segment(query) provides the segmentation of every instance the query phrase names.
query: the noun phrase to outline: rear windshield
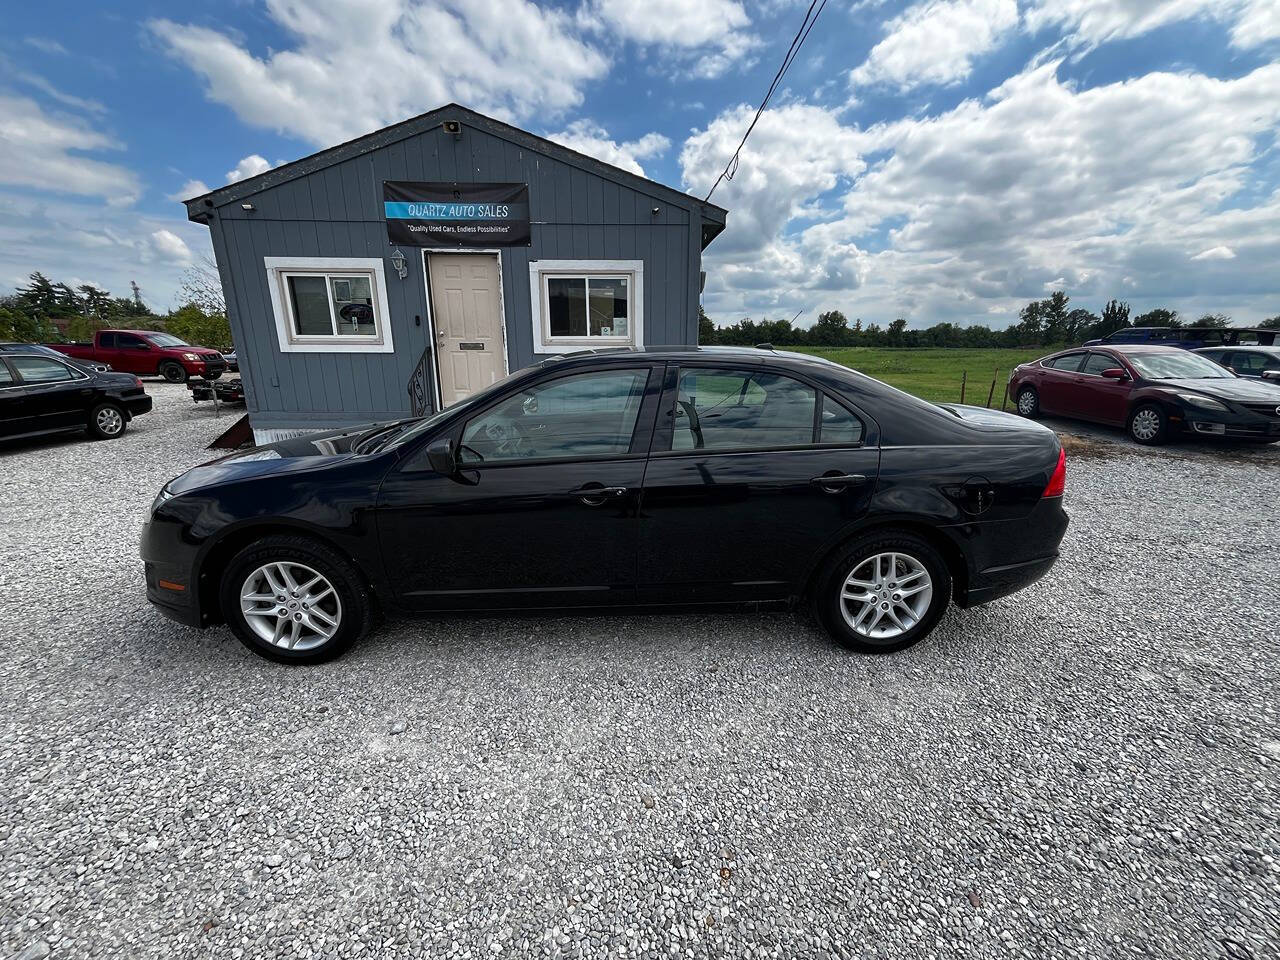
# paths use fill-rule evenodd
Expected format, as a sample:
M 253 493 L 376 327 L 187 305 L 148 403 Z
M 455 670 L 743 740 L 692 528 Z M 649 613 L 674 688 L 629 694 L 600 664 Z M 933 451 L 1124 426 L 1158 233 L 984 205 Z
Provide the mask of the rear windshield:
M 1128 361 L 1141 375 L 1144 379 L 1156 380 L 1169 379 L 1209 379 L 1232 378 L 1234 374 L 1203 356 L 1180 351 L 1181 352 L 1140 354 L 1135 352 L 1127 354 Z

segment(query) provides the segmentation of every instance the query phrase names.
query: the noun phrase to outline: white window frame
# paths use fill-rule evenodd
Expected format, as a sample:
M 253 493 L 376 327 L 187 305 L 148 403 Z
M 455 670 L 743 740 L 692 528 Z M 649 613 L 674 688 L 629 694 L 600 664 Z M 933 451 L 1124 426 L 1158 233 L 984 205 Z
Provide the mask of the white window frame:
M 529 264 L 533 339 L 533 353 L 538 354 L 558 354 L 603 347 L 633 347 L 638 349 L 644 347 L 643 274 L 643 260 L 533 260 Z M 550 333 L 547 296 L 547 280 L 554 277 L 581 278 L 589 279 L 594 276 L 601 277 L 627 276 L 629 292 L 629 335 L 624 337 L 552 337 Z
M 384 262 L 382 258 L 327 258 L 263 257 L 281 353 L 394 353 L 392 329 L 386 289 Z M 374 336 L 343 334 L 312 336 L 300 336 L 293 331 L 292 308 L 287 280 L 290 275 L 367 275 L 371 281 L 375 330 Z M 326 282 L 332 315 L 332 285 Z

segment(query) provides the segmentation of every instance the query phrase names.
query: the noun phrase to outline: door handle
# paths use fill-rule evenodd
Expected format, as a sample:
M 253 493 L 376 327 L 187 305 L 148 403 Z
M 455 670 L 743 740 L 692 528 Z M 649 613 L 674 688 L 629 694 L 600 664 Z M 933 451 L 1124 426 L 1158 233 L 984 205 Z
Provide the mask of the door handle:
M 828 493 L 838 493 L 847 487 L 867 482 L 867 476 L 858 474 L 838 474 L 834 472 L 830 472 L 811 479 L 810 484 L 819 488 Z
M 583 504 L 591 506 L 602 505 L 611 499 L 615 499 L 625 496 L 628 491 L 628 487 L 618 486 L 604 486 L 592 484 L 582 486 L 569 492 L 570 496 L 578 497 Z

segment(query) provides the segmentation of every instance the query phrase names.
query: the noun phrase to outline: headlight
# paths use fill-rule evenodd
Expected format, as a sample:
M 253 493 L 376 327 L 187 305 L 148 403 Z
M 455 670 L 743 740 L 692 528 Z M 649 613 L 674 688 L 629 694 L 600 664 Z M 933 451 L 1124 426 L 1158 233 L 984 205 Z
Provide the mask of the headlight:
M 170 491 L 167 483 L 159 492 L 153 501 L 151 509 L 153 515 L 165 502 L 174 496 Z
M 1218 412 L 1229 412 L 1229 408 L 1223 403 L 1213 398 L 1201 394 L 1191 393 L 1177 393 L 1175 395 L 1185 402 L 1202 409 L 1211 410 Z
M 199 361 L 202 359 L 199 355 L 192 353 L 188 352 L 183 354 L 183 358 L 189 361 Z

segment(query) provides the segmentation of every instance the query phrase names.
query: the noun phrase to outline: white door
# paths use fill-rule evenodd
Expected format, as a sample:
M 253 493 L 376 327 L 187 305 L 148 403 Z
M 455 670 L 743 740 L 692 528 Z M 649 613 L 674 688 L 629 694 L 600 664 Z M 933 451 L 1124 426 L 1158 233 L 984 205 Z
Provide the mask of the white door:
M 427 257 L 436 342 L 437 367 L 443 404 L 447 406 L 487 386 L 506 374 L 500 291 L 499 258 L 492 254 L 429 253 Z

